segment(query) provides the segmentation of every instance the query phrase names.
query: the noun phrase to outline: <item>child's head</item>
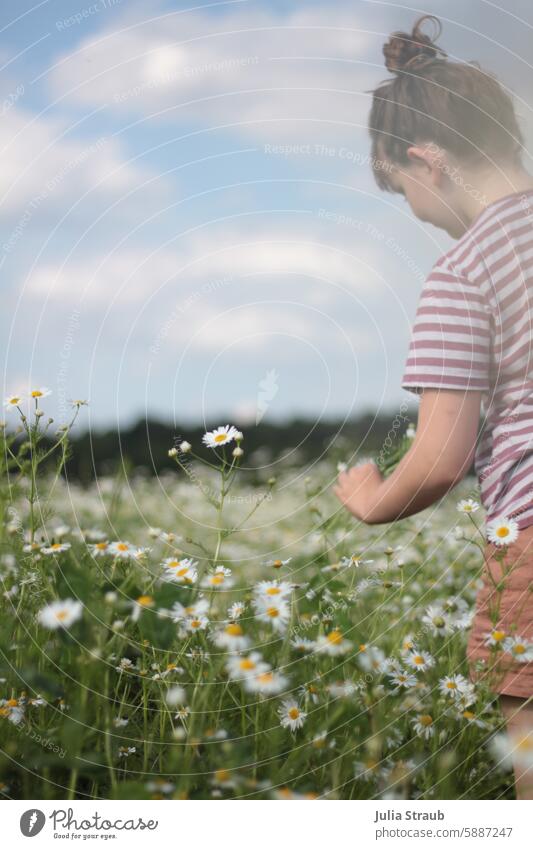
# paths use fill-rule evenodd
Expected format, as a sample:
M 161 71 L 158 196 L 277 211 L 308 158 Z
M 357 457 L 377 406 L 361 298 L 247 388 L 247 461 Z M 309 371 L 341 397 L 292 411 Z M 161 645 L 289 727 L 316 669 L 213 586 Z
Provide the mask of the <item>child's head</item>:
M 383 48 L 386 67 L 395 76 L 375 89 L 369 121 L 375 177 L 379 186 L 385 190 L 404 194 L 416 216 L 459 236 L 464 232 L 460 214 L 468 197 L 470 204 L 475 193 L 482 204 L 482 174 L 494 171 L 512 171 L 520 167 L 523 140 L 512 100 L 497 80 L 475 64 L 450 61 L 442 49 L 435 44 L 441 31 L 440 21 L 432 16 L 425 16 L 416 23 L 411 34 L 394 33 Z M 436 25 L 436 33 L 432 38 L 423 31 L 426 23 Z

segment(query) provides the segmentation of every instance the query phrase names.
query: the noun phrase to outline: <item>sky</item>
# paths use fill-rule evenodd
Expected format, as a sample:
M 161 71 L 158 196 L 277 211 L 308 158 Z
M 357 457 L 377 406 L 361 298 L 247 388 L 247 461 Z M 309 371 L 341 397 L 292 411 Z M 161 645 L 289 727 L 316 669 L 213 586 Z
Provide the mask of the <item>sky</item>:
M 35 3 L 13 0 L 3 3 L 0 12 L 0 146 L 0 263 L 3 306 L 0 315 L 5 394 L 38 385 L 52 389 L 45 409 L 59 421 L 68 421 L 70 399 L 87 398 L 91 406 L 81 414 L 84 428 L 122 427 L 147 416 L 176 422 L 233 423 L 243 426 L 301 415 L 315 420 L 397 409 L 407 398 L 400 385 L 413 318 L 424 277 L 452 242 L 447 235 L 414 219 L 402 197 L 380 192 L 370 172 L 367 121 L 372 89 L 386 77 L 381 48 L 391 30 L 409 29 L 419 13 L 437 13 L 445 26 L 441 42 L 452 59 L 479 61 L 513 91 L 526 138 L 526 159 L 533 150 L 533 7 L 530 1 L 440 0 L 420 6 L 370 0 L 286 2 L 235 0 L 208 3 L 108 0 Z

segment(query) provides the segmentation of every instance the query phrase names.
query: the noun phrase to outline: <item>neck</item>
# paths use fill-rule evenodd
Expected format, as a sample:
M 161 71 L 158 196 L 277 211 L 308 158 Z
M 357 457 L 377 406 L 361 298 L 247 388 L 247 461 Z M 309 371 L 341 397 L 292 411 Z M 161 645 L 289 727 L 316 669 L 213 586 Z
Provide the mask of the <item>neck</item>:
M 511 194 L 533 189 L 533 178 L 522 166 L 518 167 L 499 170 L 492 169 L 488 171 L 481 172 L 472 177 L 471 184 L 480 192 L 478 196 L 465 195 L 463 199 L 463 214 L 466 225 L 470 226 L 486 207 Z

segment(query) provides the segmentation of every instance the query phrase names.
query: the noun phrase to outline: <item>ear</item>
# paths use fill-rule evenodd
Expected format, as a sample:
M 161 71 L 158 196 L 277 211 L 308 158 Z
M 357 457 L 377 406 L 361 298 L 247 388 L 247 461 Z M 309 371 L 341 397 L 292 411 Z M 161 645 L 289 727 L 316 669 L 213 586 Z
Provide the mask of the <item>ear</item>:
M 443 150 L 433 143 L 429 143 L 422 146 L 412 146 L 407 151 L 407 156 L 412 164 L 421 166 L 428 171 L 431 181 L 434 186 L 439 186 L 443 180 L 444 170 L 443 166 L 445 155 Z

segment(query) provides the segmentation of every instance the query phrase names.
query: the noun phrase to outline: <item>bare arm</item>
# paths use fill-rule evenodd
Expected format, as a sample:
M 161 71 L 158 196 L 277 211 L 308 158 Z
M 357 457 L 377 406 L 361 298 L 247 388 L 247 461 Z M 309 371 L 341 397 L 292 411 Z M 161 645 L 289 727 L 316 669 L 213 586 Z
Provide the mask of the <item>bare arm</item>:
M 417 432 L 411 448 L 391 476 L 384 480 L 373 463 L 352 469 L 340 475 L 335 493 L 344 505 L 357 517 L 369 524 L 385 523 L 417 513 L 437 501 L 462 479 L 471 465 L 475 449 L 481 402 L 481 393 L 473 391 L 435 390 L 424 390 L 421 400 Z

